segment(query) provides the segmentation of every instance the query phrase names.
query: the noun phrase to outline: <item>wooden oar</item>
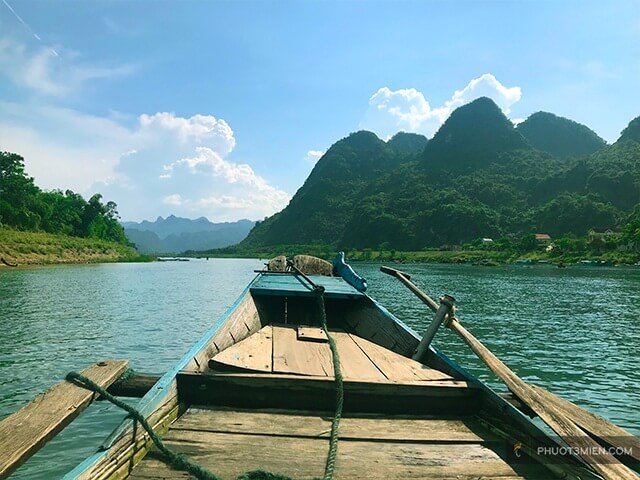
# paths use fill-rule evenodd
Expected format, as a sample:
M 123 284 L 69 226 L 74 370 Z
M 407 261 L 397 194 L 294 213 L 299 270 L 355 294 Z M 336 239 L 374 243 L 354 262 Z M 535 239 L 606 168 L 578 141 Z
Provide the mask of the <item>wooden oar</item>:
M 549 401 L 551 397 L 558 398 L 545 390 L 545 394 L 540 394 L 541 387 L 533 387 L 522 380 L 488 349 L 460 324 L 459 320 L 453 316 L 453 310 L 451 310 L 447 326 L 458 334 L 470 347 L 476 354 L 508 387 L 520 400 L 526 404 L 566 442 L 581 458 L 606 479 L 617 480 L 638 479 L 635 473 L 606 451 L 574 422 L 575 415 L 569 415 L 565 413 L 568 408 L 559 408 L 558 404 L 563 402 L 570 403 L 565 400 Z M 415 285 L 404 272 L 382 266 L 381 271 L 397 278 L 413 292 L 434 311 L 438 310 L 438 305 Z M 582 409 L 572 403 L 574 412 Z M 611 424 L 618 431 L 623 430 Z M 627 437 L 634 437 L 630 434 L 625 432 Z M 600 420 L 609 423 L 605 419 Z
M 640 439 L 625 430 L 602 417 L 584 409 L 573 403 L 555 395 L 552 393 L 536 385 L 528 384 L 546 401 L 551 403 L 567 417 L 588 433 L 605 443 L 621 449 L 636 461 L 640 461 Z
M 37 397 L 33 401 L 0 422 L 0 479 L 6 478 L 26 460 L 36 452 L 48 441 L 58 433 L 85 409 L 95 397 L 94 393 L 67 381 L 63 381 Z M 83 370 L 82 374 L 88 377 L 101 386 L 106 388 L 119 378 L 129 365 L 127 360 L 112 360 L 93 365 Z

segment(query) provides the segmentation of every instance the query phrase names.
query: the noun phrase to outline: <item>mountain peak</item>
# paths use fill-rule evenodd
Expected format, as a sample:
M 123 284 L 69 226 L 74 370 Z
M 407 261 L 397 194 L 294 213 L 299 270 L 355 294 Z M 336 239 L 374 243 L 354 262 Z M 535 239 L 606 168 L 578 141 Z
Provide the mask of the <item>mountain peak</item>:
M 540 111 L 531 115 L 515 128 L 523 135 L 534 148 L 561 157 L 585 155 L 591 154 L 606 146 L 606 142 L 593 131 L 586 126 L 569 119 L 548 112 Z
M 245 219 L 233 222 L 212 223 L 205 216 L 193 220 L 186 218 L 169 215 L 165 221 L 161 216 L 155 222 L 143 221 L 138 223 L 134 222 L 124 222 L 125 232 L 130 241 L 136 244 L 138 250 L 143 253 L 177 253 L 189 250 L 202 250 L 222 247 L 234 244 L 244 239 L 255 223 Z
M 640 116 L 630 121 L 628 125 L 622 132 L 620 137 L 617 142 L 634 141 L 640 143 Z
M 423 156 L 424 165 L 455 171 L 472 170 L 494 162 L 499 154 L 519 149 L 530 149 L 530 146 L 496 104 L 490 99 L 486 97 L 481 97 L 455 110 L 440 128 L 434 137 L 426 145 Z
M 374 133 L 366 130 L 361 130 L 352 133 L 334 144 L 334 146 L 345 145 L 355 149 L 361 149 L 378 148 L 385 143 Z
M 420 134 L 404 132 L 401 131 L 397 133 L 390 139 L 386 142 L 388 147 L 392 149 L 397 153 L 404 155 L 415 155 L 421 153 L 428 141 L 426 137 Z
M 352 133 L 333 144 L 316 164 L 308 180 L 316 180 L 320 178 L 332 177 L 338 174 L 347 174 L 353 172 L 359 175 L 369 175 L 371 169 L 378 169 L 378 160 L 383 156 L 387 145 L 376 135 L 369 131 L 362 130 Z

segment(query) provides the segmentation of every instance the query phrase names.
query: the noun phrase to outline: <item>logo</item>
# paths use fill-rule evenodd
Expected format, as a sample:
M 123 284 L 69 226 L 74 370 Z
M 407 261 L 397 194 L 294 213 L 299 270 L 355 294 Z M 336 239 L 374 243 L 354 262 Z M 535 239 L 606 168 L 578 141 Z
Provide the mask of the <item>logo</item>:
M 520 442 L 516 442 L 513 447 L 514 454 L 519 458 L 521 457 L 522 443 Z

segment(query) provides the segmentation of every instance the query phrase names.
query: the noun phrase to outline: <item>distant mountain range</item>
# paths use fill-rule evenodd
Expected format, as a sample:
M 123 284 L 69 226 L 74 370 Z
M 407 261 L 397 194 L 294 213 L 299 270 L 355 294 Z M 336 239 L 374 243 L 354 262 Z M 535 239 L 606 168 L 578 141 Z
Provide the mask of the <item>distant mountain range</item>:
M 194 219 L 182 218 L 171 215 L 166 218 L 158 217 L 155 221 L 127 222 L 122 222 L 127 238 L 134 244 L 139 252 L 150 254 L 175 254 L 190 250 L 204 250 L 223 247 L 235 244 L 243 240 L 256 223 L 249 220 L 240 220 L 235 222 L 215 223 L 211 222 L 205 217 Z
M 479 238 L 540 232 L 554 236 L 567 234 L 584 235 L 590 230 L 619 229 L 640 201 L 640 117 L 633 120 L 614 144 L 609 145 L 585 125 L 545 112 L 537 112 L 515 127 L 491 99 L 480 98 L 455 110 L 431 140 L 416 134 L 399 133 L 386 143 L 371 132 L 359 131 L 337 142 L 329 148 L 284 210 L 258 223 L 239 247 L 247 250 L 281 245 L 329 244 L 339 248 L 416 250 L 471 241 Z

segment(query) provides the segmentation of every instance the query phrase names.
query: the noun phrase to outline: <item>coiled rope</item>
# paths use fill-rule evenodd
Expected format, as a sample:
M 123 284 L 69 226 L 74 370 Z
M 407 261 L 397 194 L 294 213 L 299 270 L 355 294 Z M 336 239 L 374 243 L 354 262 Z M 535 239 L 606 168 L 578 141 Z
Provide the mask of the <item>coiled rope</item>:
M 190 460 L 184 455 L 167 448 L 143 415 L 135 408 L 127 404 L 110 393 L 87 377 L 73 370 L 66 375 L 66 379 L 98 394 L 106 400 L 127 412 L 131 418 L 138 422 L 148 434 L 155 446 L 166 458 L 172 467 L 185 471 L 194 476 L 199 480 L 222 480 L 218 476 L 196 463 Z M 324 298 L 324 287 L 314 284 L 307 276 L 307 280 L 311 283 L 319 305 L 321 325 L 327 336 L 332 356 L 335 379 L 336 404 L 335 413 L 332 421 L 329 450 L 327 455 L 323 480 L 332 480 L 334 473 L 337 454 L 339 435 L 339 425 L 343 410 L 344 390 L 339 354 L 334 340 L 328 331 Z M 236 480 L 292 480 L 292 478 L 262 470 L 255 470 L 239 475 Z M 125 372 L 125 375 L 131 376 L 133 372 Z

